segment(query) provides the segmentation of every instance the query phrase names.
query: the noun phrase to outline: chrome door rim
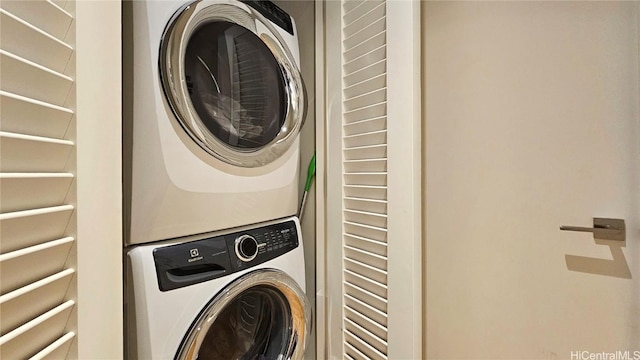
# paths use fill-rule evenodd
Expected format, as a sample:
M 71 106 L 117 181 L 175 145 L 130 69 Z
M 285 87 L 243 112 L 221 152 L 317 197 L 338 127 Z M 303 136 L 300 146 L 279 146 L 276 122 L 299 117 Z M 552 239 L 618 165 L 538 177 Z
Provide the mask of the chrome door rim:
M 258 12 L 241 3 L 234 5 L 227 3 L 220 3 L 214 0 L 198 0 L 183 7 L 172 17 L 163 34 L 161 41 L 159 62 L 160 78 L 163 90 L 168 103 L 180 125 L 187 133 L 203 150 L 220 160 L 233 165 L 243 167 L 257 167 L 269 164 L 284 154 L 293 144 L 304 122 L 306 107 L 306 94 L 300 72 L 288 47 L 271 23 Z M 286 109 L 284 122 L 278 134 L 268 144 L 256 149 L 240 149 L 231 147 L 209 132 L 197 113 L 191 101 L 187 87 L 184 62 L 188 42 L 191 36 L 200 25 L 213 21 L 224 21 L 240 25 L 253 33 L 268 47 L 278 64 L 283 78 L 286 97 Z M 265 32 L 259 32 L 258 28 L 267 28 Z
M 194 360 L 193 356 L 198 353 L 203 341 L 218 315 L 242 293 L 254 287 L 266 285 L 280 292 L 286 299 L 293 313 L 303 314 L 304 320 L 300 321 L 299 317 L 293 316 L 289 328 L 291 334 L 283 359 L 291 359 L 296 360 L 303 359 L 305 349 L 311 329 L 311 313 L 310 306 L 304 292 L 293 279 L 280 270 L 272 269 L 261 269 L 246 274 L 239 278 L 213 298 L 191 327 L 179 349 L 175 360 Z

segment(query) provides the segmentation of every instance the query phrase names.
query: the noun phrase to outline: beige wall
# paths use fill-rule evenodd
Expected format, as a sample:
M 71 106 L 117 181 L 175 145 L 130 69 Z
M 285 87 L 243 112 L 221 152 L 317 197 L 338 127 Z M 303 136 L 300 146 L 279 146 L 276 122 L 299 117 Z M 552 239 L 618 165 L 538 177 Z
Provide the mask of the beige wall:
M 637 157 L 638 132 L 620 130 L 629 125 L 638 127 L 638 2 L 498 2 L 426 1 L 422 8 L 423 94 L 424 207 L 425 269 L 425 354 L 429 359 L 520 358 L 569 358 L 571 350 L 614 350 L 638 350 L 638 260 L 637 221 L 638 217 L 637 174 L 620 177 L 611 170 L 617 164 Z M 599 246 L 584 235 L 557 231 L 563 219 L 557 206 L 536 197 L 542 188 L 555 190 L 564 203 L 587 204 L 597 198 L 592 214 L 565 213 L 568 225 L 582 225 L 600 212 L 626 218 L 628 231 L 635 236 L 615 254 L 606 246 Z M 599 131 L 602 137 L 594 136 L 590 147 L 604 147 L 589 160 L 576 155 L 586 179 L 610 170 L 619 187 L 631 189 L 628 205 L 618 206 L 605 185 L 598 192 L 579 182 L 558 183 L 551 174 L 576 175 L 557 158 L 561 155 L 548 149 L 564 143 L 569 152 L 581 145 L 575 135 L 585 139 Z M 609 264 L 626 257 L 627 275 L 584 273 L 569 269 L 564 255 L 582 255 Z M 580 327 L 586 319 L 601 316 L 601 325 L 615 318 L 620 326 Z M 524 155 L 513 150 L 524 148 L 522 140 L 529 140 L 532 151 Z M 611 134 L 622 146 L 601 146 Z M 570 348 L 574 344 L 598 344 L 592 349 Z M 607 294 L 595 289 L 617 289 Z M 580 294 L 572 299 L 562 298 L 567 294 Z M 608 150 L 617 156 L 600 156 Z

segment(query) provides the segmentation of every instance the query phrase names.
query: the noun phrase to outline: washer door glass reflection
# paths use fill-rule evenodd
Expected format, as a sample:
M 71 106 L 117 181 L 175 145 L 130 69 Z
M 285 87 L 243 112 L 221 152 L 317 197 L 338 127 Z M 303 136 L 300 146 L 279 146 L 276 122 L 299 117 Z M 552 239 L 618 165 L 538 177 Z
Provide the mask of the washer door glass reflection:
M 248 289 L 240 295 L 218 314 L 208 331 L 199 349 L 197 359 L 216 360 L 243 359 L 272 360 L 283 359 L 291 336 L 290 330 L 291 314 L 285 298 L 278 290 L 265 286 Z

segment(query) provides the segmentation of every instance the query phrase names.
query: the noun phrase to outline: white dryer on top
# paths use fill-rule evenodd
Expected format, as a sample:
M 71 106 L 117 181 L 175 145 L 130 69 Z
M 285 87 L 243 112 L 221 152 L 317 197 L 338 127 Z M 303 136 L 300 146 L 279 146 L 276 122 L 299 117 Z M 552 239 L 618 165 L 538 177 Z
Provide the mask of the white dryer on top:
M 125 245 L 143 243 L 239 226 L 289 216 L 296 213 L 298 200 L 299 132 L 304 120 L 306 100 L 299 68 L 299 55 L 295 24 L 289 15 L 269 1 L 201 0 L 187 3 L 183 0 L 163 1 L 128 1 L 124 8 L 124 80 L 124 133 Z

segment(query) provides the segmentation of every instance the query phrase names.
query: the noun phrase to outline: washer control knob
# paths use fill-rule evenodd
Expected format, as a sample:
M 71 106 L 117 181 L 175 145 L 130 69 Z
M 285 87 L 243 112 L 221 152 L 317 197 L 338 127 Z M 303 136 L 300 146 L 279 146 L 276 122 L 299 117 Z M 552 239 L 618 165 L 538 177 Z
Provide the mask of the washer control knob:
M 258 253 L 258 249 L 265 244 L 258 244 L 257 240 L 253 236 L 244 234 L 236 238 L 235 243 L 235 253 L 239 259 L 245 262 L 249 262 L 255 259 Z

